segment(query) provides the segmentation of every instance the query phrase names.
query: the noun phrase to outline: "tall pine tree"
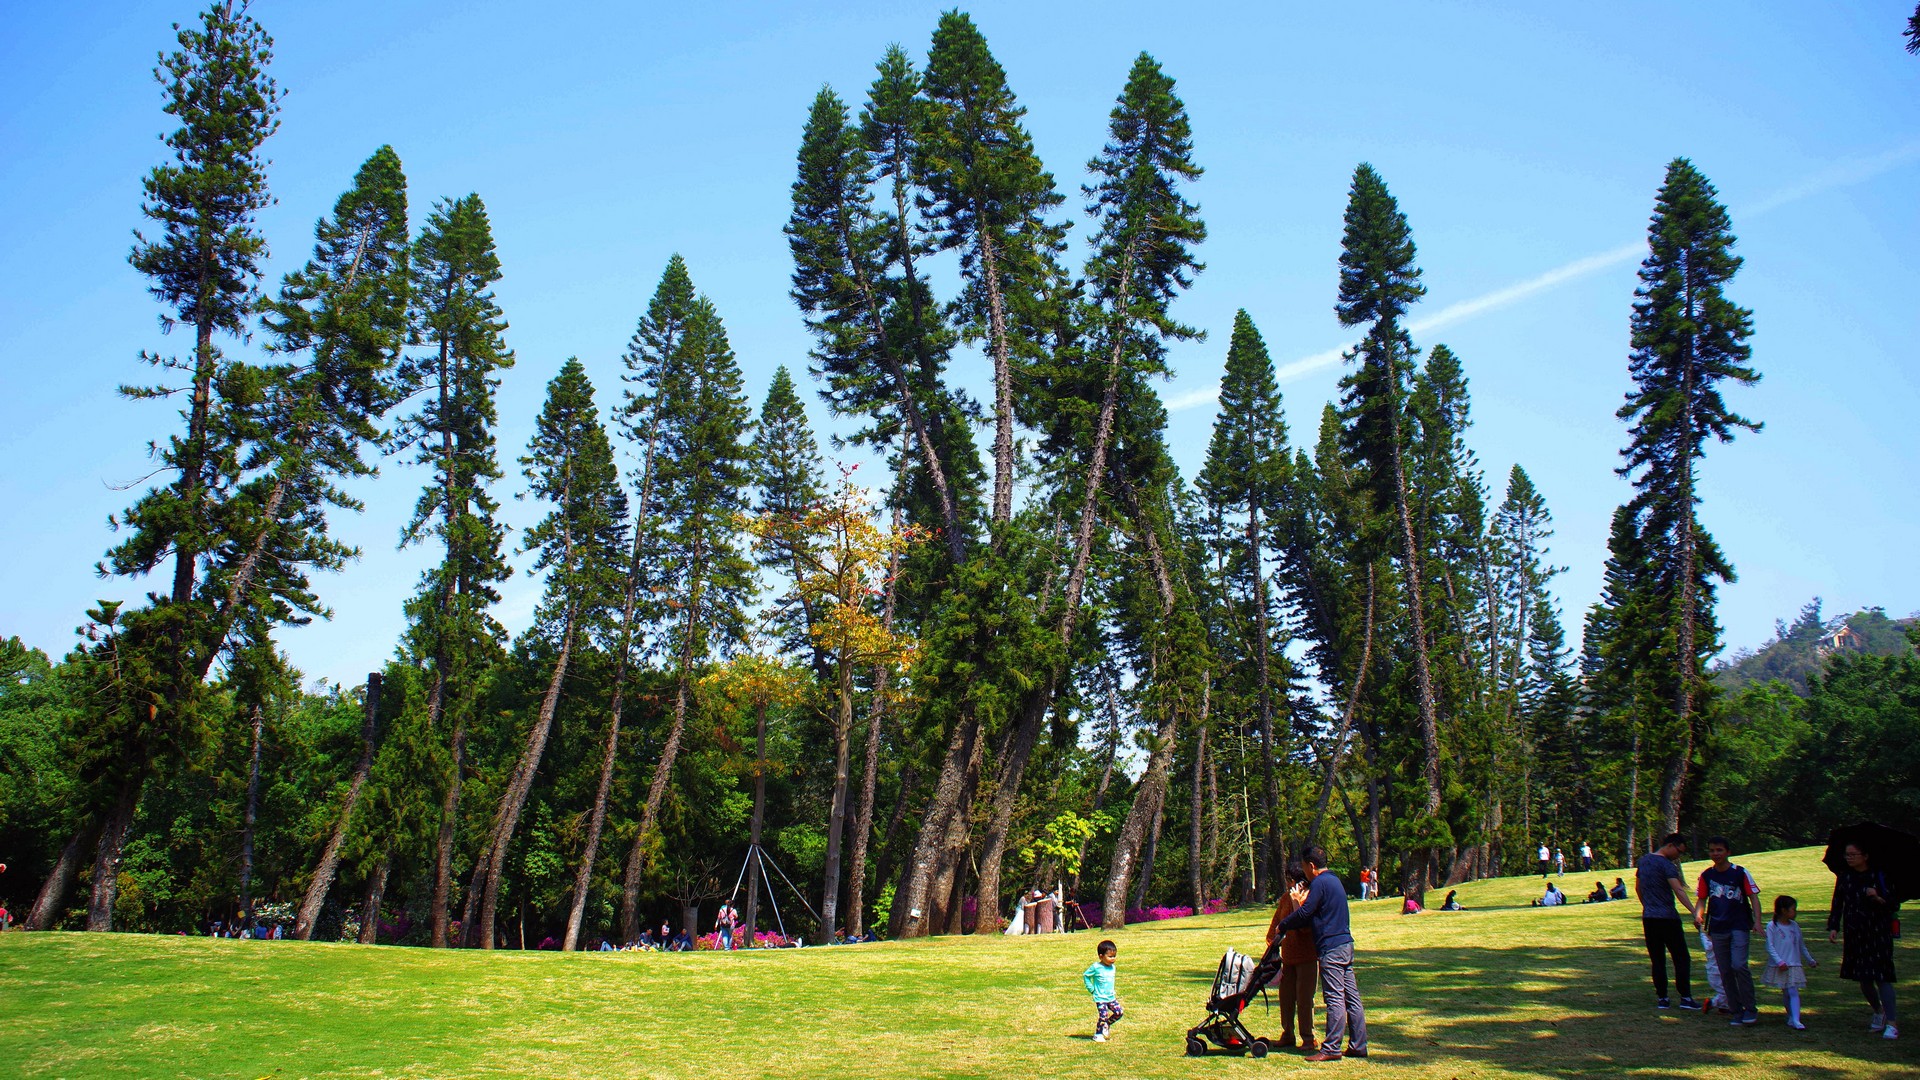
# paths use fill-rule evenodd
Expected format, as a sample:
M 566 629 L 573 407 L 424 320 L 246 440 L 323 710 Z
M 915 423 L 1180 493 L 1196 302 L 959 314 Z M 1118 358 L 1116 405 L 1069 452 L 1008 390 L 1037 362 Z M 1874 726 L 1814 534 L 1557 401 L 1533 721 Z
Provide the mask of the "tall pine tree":
M 1729 443 L 1739 428 L 1757 432 L 1761 426 L 1731 411 L 1722 397 L 1721 384 L 1754 385 L 1761 376 L 1751 365 L 1752 312 L 1733 303 L 1723 290 L 1744 261 L 1732 251 L 1735 242 L 1728 215 L 1710 182 L 1684 157 L 1670 162 L 1649 227 L 1649 252 L 1641 267 L 1631 323 L 1630 373 L 1636 385 L 1617 415 L 1629 423 L 1630 440 L 1620 472 L 1632 480 L 1644 543 L 1659 563 L 1658 581 L 1667 603 L 1657 617 L 1673 641 L 1674 677 L 1671 704 L 1656 721 L 1668 756 L 1659 800 L 1662 828 L 1677 830 L 1692 761 L 1694 744 L 1706 712 L 1705 660 L 1718 650 L 1718 628 L 1713 613 L 1715 582 L 1734 580 L 1733 570 L 1698 520 L 1697 466 L 1710 439 Z

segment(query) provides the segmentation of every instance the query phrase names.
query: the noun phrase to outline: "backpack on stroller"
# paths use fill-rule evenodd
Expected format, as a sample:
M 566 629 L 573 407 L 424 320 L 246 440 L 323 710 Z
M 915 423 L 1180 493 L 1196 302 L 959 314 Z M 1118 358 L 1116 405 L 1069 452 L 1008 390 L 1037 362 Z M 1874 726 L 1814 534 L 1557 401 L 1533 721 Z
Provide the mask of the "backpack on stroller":
M 1281 971 L 1280 939 L 1276 937 L 1259 961 L 1230 948 L 1220 961 L 1207 1004 L 1208 1015 L 1201 1024 L 1189 1029 L 1186 1035 L 1186 1053 L 1192 1057 L 1208 1054 L 1208 1042 L 1231 1053 L 1263 1058 L 1271 1048 L 1266 1040 L 1252 1035 L 1240 1020 L 1240 1015 L 1255 995 L 1262 992 Z

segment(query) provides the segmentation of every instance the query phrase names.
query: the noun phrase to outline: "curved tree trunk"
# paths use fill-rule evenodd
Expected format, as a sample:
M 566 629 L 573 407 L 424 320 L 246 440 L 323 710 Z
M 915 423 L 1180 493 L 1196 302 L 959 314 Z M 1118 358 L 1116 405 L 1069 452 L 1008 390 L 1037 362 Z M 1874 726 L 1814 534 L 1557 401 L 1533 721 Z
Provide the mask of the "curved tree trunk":
M 569 661 L 575 630 L 576 611 L 570 606 L 566 614 L 559 652 L 535 722 L 528 734 L 526 746 L 504 793 L 494 824 L 485 867 L 477 928 L 482 935 L 482 948 L 493 948 L 499 889 L 510 845 L 550 735 Z
M 58 920 L 61 910 L 72 887 L 85 851 L 98 845 L 98 826 L 82 825 L 66 844 L 39 893 L 24 925 L 27 930 L 43 931 L 52 928 Z
M 242 857 L 240 876 L 240 901 L 245 925 L 250 931 L 253 925 L 252 879 L 254 855 L 254 832 L 256 823 L 264 722 L 262 707 L 256 703 L 251 709 L 252 731 L 249 776 L 243 819 Z
M 837 665 L 838 699 L 834 722 L 834 773 L 823 875 L 822 938 L 831 942 L 839 913 L 841 846 L 845 826 L 850 770 L 850 739 L 853 709 L 853 668 L 844 658 Z
M 369 877 L 361 913 L 361 927 L 357 939 L 359 944 L 373 945 L 377 943 L 379 923 L 384 895 L 390 871 L 390 858 L 382 855 Z
M 310 940 L 327 894 L 337 873 L 339 853 L 351 823 L 358 799 L 370 773 L 378 736 L 378 718 L 382 676 L 378 673 L 370 673 L 367 681 L 362 754 L 351 774 L 348 792 L 296 917 L 293 936 L 299 941 Z

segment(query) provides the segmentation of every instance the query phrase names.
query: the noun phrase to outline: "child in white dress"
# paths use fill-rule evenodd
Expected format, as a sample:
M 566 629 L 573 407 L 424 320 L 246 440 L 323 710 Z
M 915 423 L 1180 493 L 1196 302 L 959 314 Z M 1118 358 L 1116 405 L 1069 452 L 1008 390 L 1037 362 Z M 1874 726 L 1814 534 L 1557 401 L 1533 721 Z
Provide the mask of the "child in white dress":
M 1773 918 L 1766 928 L 1768 962 L 1763 977 L 1766 985 L 1782 990 L 1787 1014 L 1787 1025 L 1794 1030 L 1806 1030 L 1800 1018 L 1800 992 L 1807 984 L 1804 967 L 1817 967 L 1818 962 L 1807 949 L 1796 921 L 1797 904 L 1793 896 L 1781 895 L 1776 897 Z

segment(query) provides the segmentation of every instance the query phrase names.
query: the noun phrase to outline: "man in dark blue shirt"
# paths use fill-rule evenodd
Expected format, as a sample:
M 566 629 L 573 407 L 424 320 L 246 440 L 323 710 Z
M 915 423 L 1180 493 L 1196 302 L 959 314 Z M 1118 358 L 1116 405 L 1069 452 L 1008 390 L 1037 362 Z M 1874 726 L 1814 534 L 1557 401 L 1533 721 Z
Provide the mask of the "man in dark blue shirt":
M 1326 871 L 1327 857 L 1324 847 L 1309 844 L 1300 855 L 1309 880 L 1306 899 L 1274 929 L 1277 935 L 1302 926 L 1309 927 L 1318 953 L 1325 1012 L 1324 1037 L 1319 1050 L 1304 1059 L 1311 1062 L 1338 1061 L 1342 1056 L 1362 1058 L 1368 1057 L 1368 1041 L 1364 1011 L 1353 967 L 1354 943 L 1350 929 L 1347 894 L 1337 876 Z

